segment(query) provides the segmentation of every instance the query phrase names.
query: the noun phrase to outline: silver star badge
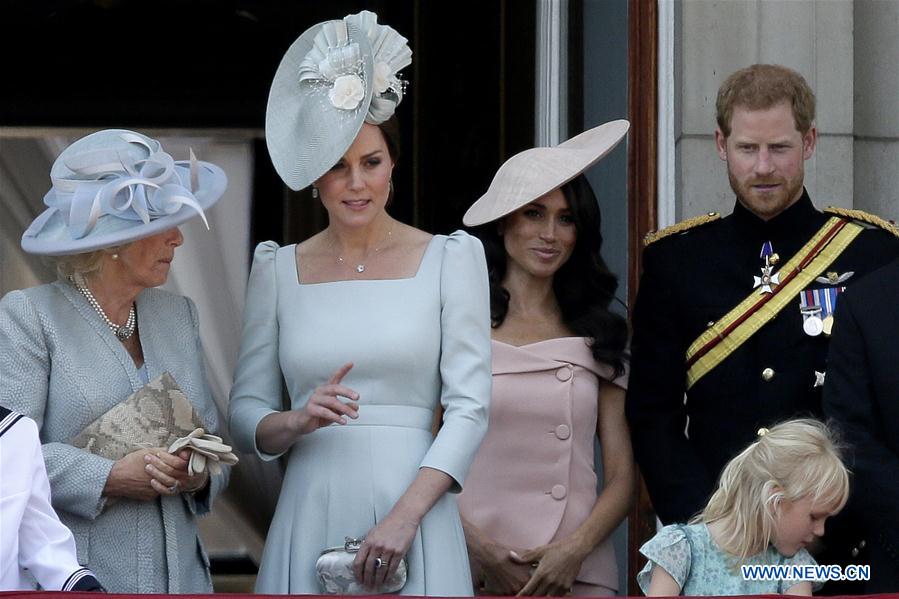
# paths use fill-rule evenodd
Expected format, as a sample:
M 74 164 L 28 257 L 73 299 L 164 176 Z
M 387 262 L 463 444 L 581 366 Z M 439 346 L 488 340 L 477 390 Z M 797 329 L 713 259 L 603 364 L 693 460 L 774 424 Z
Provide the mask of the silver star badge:
M 773 267 L 769 265 L 760 268 L 762 276 L 754 276 L 754 283 L 753 288 L 760 288 L 759 294 L 772 293 L 774 288 L 780 283 L 779 278 L 779 273 L 771 273 Z
M 825 378 L 826 374 L 825 372 L 814 371 L 815 378 L 815 382 L 813 386 L 815 388 L 823 386 L 825 382 Z

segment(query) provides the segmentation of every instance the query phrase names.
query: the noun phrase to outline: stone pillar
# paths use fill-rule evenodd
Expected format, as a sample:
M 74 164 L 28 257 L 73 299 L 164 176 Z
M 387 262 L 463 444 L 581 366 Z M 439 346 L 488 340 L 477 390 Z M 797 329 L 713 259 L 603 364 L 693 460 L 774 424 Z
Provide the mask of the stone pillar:
M 899 222 L 899 0 L 866 0 L 854 3 L 855 38 L 854 43 L 854 108 L 855 130 L 854 153 L 854 195 L 855 207 Z

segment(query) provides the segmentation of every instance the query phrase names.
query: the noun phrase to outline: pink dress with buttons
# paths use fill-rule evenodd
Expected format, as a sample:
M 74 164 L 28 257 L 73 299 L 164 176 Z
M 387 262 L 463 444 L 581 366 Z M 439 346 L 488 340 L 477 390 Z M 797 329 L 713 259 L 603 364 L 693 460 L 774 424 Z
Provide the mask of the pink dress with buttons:
M 568 537 L 584 522 L 591 512 L 597 499 L 597 479 L 594 461 L 594 440 L 597 430 L 599 379 L 604 379 L 626 389 L 626 375 L 613 380 L 613 368 L 595 360 L 583 337 L 564 337 L 529 344 L 519 347 L 492 340 L 493 388 L 488 432 L 471 467 L 459 500 L 459 508 L 465 518 L 495 540 L 512 548 L 528 549 Z M 618 570 L 611 539 L 606 539 L 587 556 L 576 579 L 575 595 L 581 585 L 600 586 L 615 592 L 618 586 Z

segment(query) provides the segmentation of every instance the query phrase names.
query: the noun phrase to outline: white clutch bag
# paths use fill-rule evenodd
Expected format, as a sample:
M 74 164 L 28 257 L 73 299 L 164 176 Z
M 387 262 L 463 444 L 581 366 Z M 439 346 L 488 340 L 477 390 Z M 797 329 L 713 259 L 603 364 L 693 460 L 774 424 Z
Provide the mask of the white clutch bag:
M 322 593 L 328 595 L 375 595 L 395 593 L 403 588 L 407 580 L 408 566 L 406 559 L 402 559 L 393 576 L 386 580 L 384 584 L 375 588 L 366 587 L 356 580 L 353 569 L 353 562 L 363 540 L 347 537 L 344 545 L 325 549 L 320 555 L 316 562 L 315 566 Z

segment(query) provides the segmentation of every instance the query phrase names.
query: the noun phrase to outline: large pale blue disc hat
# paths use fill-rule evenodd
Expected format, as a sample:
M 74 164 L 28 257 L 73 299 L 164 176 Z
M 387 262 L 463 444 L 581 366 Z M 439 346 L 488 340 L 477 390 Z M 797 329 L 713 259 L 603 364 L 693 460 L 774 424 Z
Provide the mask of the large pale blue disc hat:
M 477 226 L 499 219 L 532 202 L 572 180 L 607 155 L 625 136 L 629 128 L 629 121 L 621 119 L 608 122 L 583 132 L 555 146 L 531 148 L 509 158 L 497 171 L 486 193 L 471 206 L 462 218 L 465 226 Z
M 205 211 L 221 197 L 227 185 L 227 179 L 222 169 L 213 164 L 197 160 L 191 151 L 189 160 L 176 161 L 164 151 L 158 141 L 137 132 L 120 129 L 97 131 L 72 143 L 55 160 L 50 173 L 52 186 L 43 199 L 47 209 L 34 220 L 22 236 L 21 245 L 25 252 L 42 255 L 63 255 L 83 253 L 121 245 L 171 229 L 194 217 L 200 217 L 206 222 Z
M 377 23 L 377 15 L 367 10 L 338 20 L 332 20 L 317 24 L 305 31 L 289 48 L 279 64 L 268 97 L 265 127 L 266 144 L 275 169 L 289 188 L 299 190 L 309 186 L 337 163 L 354 141 L 364 122 L 377 125 L 389 119 L 402 98 L 404 83 L 396 73 L 411 63 L 411 52 L 406 39 L 391 28 Z

